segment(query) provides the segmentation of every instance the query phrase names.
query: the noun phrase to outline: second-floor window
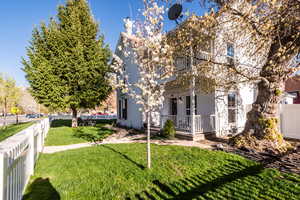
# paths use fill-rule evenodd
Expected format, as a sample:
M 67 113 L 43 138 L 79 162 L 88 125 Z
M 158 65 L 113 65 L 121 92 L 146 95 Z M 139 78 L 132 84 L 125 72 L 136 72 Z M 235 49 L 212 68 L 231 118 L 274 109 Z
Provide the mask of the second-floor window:
M 177 70 L 181 71 L 179 70 L 185 70 L 190 67 L 190 57 L 177 57 L 175 60 L 175 68 L 176 66 Z
M 227 56 L 233 58 L 234 56 L 234 45 L 231 43 L 227 43 Z

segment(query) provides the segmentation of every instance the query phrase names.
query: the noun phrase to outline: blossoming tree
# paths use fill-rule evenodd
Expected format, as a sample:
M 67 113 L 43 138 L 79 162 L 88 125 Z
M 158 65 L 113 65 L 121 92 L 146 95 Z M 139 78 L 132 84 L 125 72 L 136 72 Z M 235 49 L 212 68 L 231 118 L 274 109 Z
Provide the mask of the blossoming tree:
M 162 105 L 164 98 L 163 96 L 165 85 L 173 73 L 172 56 L 172 48 L 167 44 L 163 21 L 164 19 L 165 7 L 164 5 L 160 5 L 154 0 L 144 0 L 144 9 L 142 10 L 142 18 L 134 21 L 129 19 L 124 19 L 126 30 L 122 35 L 123 41 L 123 45 L 119 46 L 119 50 L 123 52 L 126 57 L 134 58 L 138 69 L 139 78 L 138 81 L 133 83 L 128 80 L 128 75 L 123 66 L 123 61 L 118 56 L 114 55 L 113 68 L 117 75 L 117 86 L 125 93 L 134 99 L 137 104 L 141 105 L 141 111 L 145 114 L 147 121 L 147 167 L 151 169 L 150 140 L 150 123 L 151 113 L 159 110 Z

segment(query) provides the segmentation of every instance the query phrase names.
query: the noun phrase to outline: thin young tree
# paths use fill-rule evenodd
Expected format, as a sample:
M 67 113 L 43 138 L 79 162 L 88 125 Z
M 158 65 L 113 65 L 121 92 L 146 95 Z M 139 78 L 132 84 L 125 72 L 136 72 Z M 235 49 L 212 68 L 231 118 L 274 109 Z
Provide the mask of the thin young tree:
M 208 59 L 199 59 L 203 62 L 197 67 L 199 76 L 204 76 L 212 81 L 207 86 L 213 88 L 221 88 L 225 90 L 236 87 L 240 84 L 250 84 L 257 85 L 258 92 L 256 101 L 253 103 L 251 111 L 247 113 L 247 119 L 245 127 L 243 131 L 231 140 L 232 144 L 239 146 L 243 146 L 268 151 L 272 151 L 276 153 L 285 151 L 290 147 L 288 143 L 284 141 L 282 134 L 278 130 L 279 103 L 280 103 L 284 89 L 285 81 L 296 72 L 300 69 L 299 62 L 295 57 L 300 53 L 300 0 L 259 0 L 255 1 L 241 0 L 206 0 L 201 2 L 217 3 L 217 12 L 211 12 L 206 15 L 194 20 L 176 34 L 172 40 L 178 47 L 185 48 L 191 45 L 189 34 L 194 31 L 194 36 L 201 39 L 192 44 L 202 45 L 205 41 L 199 35 L 207 35 L 212 36 L 213 41 L 216 37 L 213 35 L 223 34 L 223 40 L 234 41 L 236 50 L 243 53 L 241 54 L 251 59 L 245 61 L 243 56 L 236 58 L 230 62 L 218 58 L 224 56 L 224 52 L 219 52 L 217 47 L 218 41 L 215 44 L 215 56 Z
M 122 92 L 127 94 L 135 100 L 137 104 L 141 105 L 141 111 L 145 114 L 147 121 L 147 167 L 151 168 L 150 134 L 150 123 L 151 113 L 157 111 L 161 108 L 164 99 L 163 96 L 165 85 L 173 73 L 172 56 L 172 48 L 166 43 L 166 35 L 163 30 L 164 26 L 163 23 L 165 9 L 165 5 L 159 5 L 153 0 L 144 0 L 144 8 L 142 11 L 143 18 L 135 21 L 128 19 L 125 20 L 126 32 L 122 33 L 123 43 L 119 48 L 125 56 L 134 58 L 138 69 L 139 78 L 136 83 L 128 81 L 128 74 L 123 68 L 123 61 L 114 54 L 114 69 L 117 75 L 118 80 L 118 87 L 122 88 Z
M 108 78 L 108 74 L 111 70 L 108 64 L 110 57 L 110 51 L 103 41 L 103 36 L 99 34 L 99 26 L 92 15 L 90 9 L 86 0 L 68 0 L 65 5 L 59 6 L 56 20 L 51 18 L 48 25 L 42 23 L 39 28 L 34 29 L 30 45 L 27 49 L 27 53 L 28 59 L 23 59 L 24 70 L 28 81 L 30 85 L 30 90 L 32 95 L 38 102 L 53 110 L 63 110 L 70 109 L 72 112 L 72 127 L 77 127 L 77 113 L 80 108 L 93 108 L 105 100 L 111 92 L 111 88 Z

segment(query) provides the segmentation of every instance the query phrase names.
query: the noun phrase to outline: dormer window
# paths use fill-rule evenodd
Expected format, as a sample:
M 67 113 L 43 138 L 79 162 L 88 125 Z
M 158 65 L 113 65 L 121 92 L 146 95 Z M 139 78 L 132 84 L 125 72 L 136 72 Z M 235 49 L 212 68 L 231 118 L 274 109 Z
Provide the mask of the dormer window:
M 231 43 L 227 43 L 227 56 L 233 58 L 234 58 L 234 45 Z

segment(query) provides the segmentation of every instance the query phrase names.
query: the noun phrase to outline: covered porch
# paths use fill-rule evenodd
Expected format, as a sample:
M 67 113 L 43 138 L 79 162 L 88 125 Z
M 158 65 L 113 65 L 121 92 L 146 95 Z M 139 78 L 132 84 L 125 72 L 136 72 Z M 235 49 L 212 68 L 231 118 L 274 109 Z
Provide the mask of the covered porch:
M 214 93 L 206 94 L 200 91 L 198 84 L 191 88 L 190 85 L 185 86 L 181 85 L 172 84 L 167 87 L 165 94 L 165 100 L 160 115 L 160 127 L 163 128 L 166 121 L 169 120 L 173 121 L 174 125 L 176 129 L 177 136 L 183 136 L 187 139 L 198 140 L 204 139 L 205 134 L 210 133 L 216 132 L 217 122 L 218 121 L 215 114 L 215 100 Z
M 204 139 L 206 133 L 214 133 L 216 130 L 216 120 L 215 115 L 165 115 L 161 115 L 161 127 L 163 127 L 166 121 L 169 120 L 173 121 L 176 131 L 177 136 L 181 137 L 179 136 L 185 137 L 185 139 L 199 140 Z M 194 117 L 194 126 L 193 128 L 192 121 L 192 117 Z

